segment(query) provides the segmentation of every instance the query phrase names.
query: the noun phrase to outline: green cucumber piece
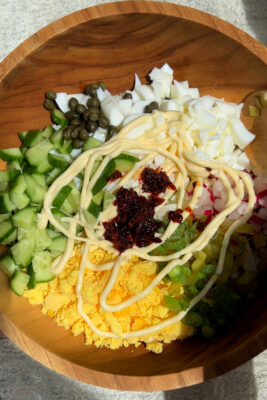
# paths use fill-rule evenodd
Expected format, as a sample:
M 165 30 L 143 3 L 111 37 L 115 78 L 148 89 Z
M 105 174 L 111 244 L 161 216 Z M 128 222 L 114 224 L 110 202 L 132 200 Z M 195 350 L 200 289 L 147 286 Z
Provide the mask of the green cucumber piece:
M 100 205 L 101 205 L 103 199 L 104 193 L 104 191 L 102 191 L 98 192 L 95 196 L 93 196 L 92 200 L 95 204 Z
M 4 246 L 13 244 L 13 242 L 15 242 L 17 238 L 17 228 L 15 228 L 15 230 L 2 242 L 2 246 L 3 244 Z
M 7 213 L 5 214 L 0 214 L 0 223 L 7 220 L 10 220 L 11 216 L 11 213 Z
M 18 160 L 15 160 L 8 162 L 7 167 L 8 170 L 20 170 L 18 171 L 22 172 L 22 169 L 20 164 Z
M 92 178 L 92 177 L 95 173 L 99 167 L 102 161 L 102 157 L 100 157 L 96 159 L 94 163 L 90 174 L 90 178 Z
M 20 210 L 23 209 L 29 205 L 30 201 L 29 197 L 24 193 L 10 192 L 10 198 L 11 202 L 15 205 L 16 208 Z
M 57 222 L 59 222 L 64 228 L 68 230 L 69 226 L 69 222 L 64 221 L 66 222 L 61 221 L 61 219 L 67 216 L 67 215 L 62 212 L 55 209 L 51 209 L 52 213 Z M 55 228 L 49 221 L 49 226 L 50 228 L 55 230 Z
M 41 230 L 36 227 L 35 228 L 35 252 L 40 252 L 46 249 L 51 245 L 52 241 L 46 229 Z
M 63 204 L 65 200 L 68 196 L 72 190 L 72 187 L 69 185 L 67 185 L 63 187 L 62 188 L 58 193 L 54 199 L 52 205 L 53 206 L 57 209 L 60 209 Z
M 132 155 L 125 153 L 121 153 L 121 154 L 116 157 L 115 156 L 115 161 L 118 160 L 122 160 L 129 161 L 133 163 L 139 162 L 140 160 L 140 159 Z
M 101 210 L 101 206 L 98 204 L 97 204 L 92 201 L 91 202 L 88 209 L 89 213 L 92 215 L 97 219 L 99 214 L 100 214 Z
M 51 112 L 51 116 L 52 120 L 55 124 L 60 125 L 63 127 L 67 126 L 68 125 L 68 121 L 63 112 L 57 109 L 53 109 Z
M 27 135 L 28 131 L 23 131 L 19 133 L 18 136 L 22 144 L 24 142 L 25 138 Z
M 37 173 L 37 167 L 34 167 L 32 166 L 27 163 L 26 162 L 23 166 L 22 170 L 23 172 L 23 174 L 30 174 L 30 175 L 34 173 Z
M 83 214 L 86 221 L 88 225 L 93 225 L 95 224 L 97 220 L 95 216 L 92 215 L 89 211 L 85 210 L 83 210 Z
M 61 129 L 54 131 L 50 138 L 50 141 L 53 145 L 55 150 L 56 149 L 57 149 L 63 144 L 62 129 Z
M 49 139 L 51 135 L 52 135 L 55 130 L 54 129 L 51 125 L 47 125 L 45 129 L 42 131 L 42 135 L 44 137 L 42 138 Z
M 51 165 L 57 168 L 65 169 L 69 167 L 70 163 L 70 161 L 66 160 L 63 156 L 49 153 L 48 156 L 48 160 Z
M 116 164 L 114 160 L 115 159 L 111 159 L 106 166 L 102 172 L 100 176 L 95 183 L 92 189 L 92 193 L 93 195 L 97 194 L 100 190 L 102 190 L 107 183 L 107 180 L 110 175 L 114 172 L 116 168 Z
M 36 168 L 36 172 L 41 173 L 45 173 L 50 171 L 54 168 L 53 167 L 48 161 L 48 159 L 44 159 Z
M 135 163 L 131 161 L 128 160 L 118 159 L 116 161 L 115 159 L 116 166 L 116 170 L 120 171 L 121 172 L 129 172 L 133 167 Z
M 48 251 L 43 251 L 35 254 L 32 261 L 32 266 L 35 273 L 36 284 L 37 283 L 39 283 L 48 282 L 55 278 L 55 276 L 52 272 L 51 270 L 52 258 L 51 253 Z
M 58 147 L 58 151 L 63 154 L 69 154 L 71 153 L 73 149 L 72 144 L 72 140 L 63 140 L 63 144 L 62 144 Z
M 110 206 L 112 203 L 113 205 L 114 199 L 115 197 L 109 192 L 108 191 L 104 191 L 103 202 L 103 210 L 104 210 Z
M 66 248 L 67 243 L 67 239 L 66 237 L 61 235 L 61 236 L 54 238 L 51 244 L 48 248 L 51 252 L 53 252 L 64 253 L 64 252 Z
M 25 179 L 23 175 L 19 175 L 12 181 L 11 186 L 10 193 L 24 193 L 27 187 L 27 185 Z
M 47 188 L 45 179 L 45 175 L 40 173 L 34 173 L 33 172 L 32 177 L 36 182 L 39 185 L 43 187 Z
M 48 172 L 45 177 L 47 186 L 48 185 L 50 185 L 65 171 L 59 168 L 55 168 Z
M 16 270 L 10 280 L 10 285 L 13 292 L 19 296 L 22 296 L 23 293 L 26 288 L 30 278 L 30 276 L 19 270 Z
M 8 255 L 4 255 L 0 257 L 0 270 L 6 274 L 7 276 L 11 277 L 15 271 L 16 271 L 18 267 L 15 264 L 12 258 Z
M 16 212 L 12 217 L 12 221 L 13 225 L 20 228 L 27 229 L 31 228 L 35 222 L 37 218 L 37 208 L 35 207 L 28 207 Z
M 9 190 L 7 190 L 9 186 L 9 182 L 0 182 L 0 192 L 6 192 Z
M 7 149 L 0 149 L 0 159 L 2 159 L 4 161 L 9 162 L 15 160 L 19 160 L 20 162 L 23 158 L 20 148 L 9 148 Z
M 28 274 L 30 278 L 28 282 L 28 286 L 27 284 L 28 289 L 34 289 L 36 285 L 35 271 L 34 270 L 32 266 L 32 264 L 30 264 L 27 269 L 27 274 Z
M 49 151 L 53 149 L 53 147 L 52 143 L 48 140 L 43 140 L 39 142 L 39 143 L 27 150 L 25 156 L 29 164 L 33 166 L 37 167 L 45 160 L 47 160 L 47 156 L 49 152 Z
M 26 193 L 30 199 L 33 203 L 38 204 L 42 203 L 43 200 L 45 196 L 47 189 L 44 187 L 38 184 L 37 183 L 35 179 L 30 175 L 29 174 L 25 174 L 24 176 L 27 184 Z
M 23 239 L 16 243 L 12 246 L 10 248 L 11 255 L 16 265 L 21 266 L 19 267 L 26 268 L 30 264 L 33 257 L 34 248 L 35 244 L 35 241 L 33 237 L 29 237 L 31 238 L 27 238 Z
M 29 130 L 26 134 L 23 140 L 23 146 L 30 147 L 32 147 L 36 145 L 40 142 L 43 141 L 42 131 L 40 130 Z
M 6 170 L 4 171 L 0 171 L 0 182 L 9 182 L 13 180 L 14 178 L 20 174 L 20 171 L 16 170 Z
M 100 146 L 102 143 L 101 141 L 92 137 L 89 137 L 85 142 L 82 149 L 83 152 L 96 147 Z
M 5 192 L 4 193 L 0 193 L 0 214 L 2 214 L 9 213 L 15 209 L 15 205 L 11 202 L 10 198 L 9 193 Z
M 47 228 L 47 232 L 49 236 L 52 240 L 58 237 L 62 236 L 62 234 L 60 232 L 53 230 L 49 228 Z
M 16 231 L 16 228 L 12 225 L 10 221 L 5 221 L 1 223 L 0 228 L 0 243 L 1 243 L 12 234 L 15 229 Z

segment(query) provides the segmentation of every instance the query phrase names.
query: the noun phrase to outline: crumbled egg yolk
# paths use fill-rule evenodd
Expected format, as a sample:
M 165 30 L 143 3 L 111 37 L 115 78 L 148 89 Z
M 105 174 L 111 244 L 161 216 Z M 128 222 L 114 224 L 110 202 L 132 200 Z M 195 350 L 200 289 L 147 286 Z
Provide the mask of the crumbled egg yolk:
M 142 342 L 146 344 L 147 350 L 157 353 L 161 353 L 163 349 L 163 343 L 169 343 L 174 340 L 181 339 L 191 336 L 194 332 L 194 328 L 184 325 L 181 321 L 154 333 L 133 338 L 107 338 L 94 333 L 80 315 L 77 310 L 76 286 L 81 259 L 80 252 L 80 246 L 76 246 L 75 255 L 71 258 L 63 271 L 51 282 L 39 284 L 32 290 L 25 290 L 24 297 L 28 297 L 30 304 L 41 305 L 43 314 L 47 314 L 52 317 L 57 325 L 71 330 L 75 336 L 83 333 L 85 337 L 85 343 L 89 345 L 93 344 L 97 347 L 107 347 L 111 349 L 117 349 L 122 346 L 127 347 L 132 344 L 138 347 Z M 164 306 L 164 296 L 169 293 L 169 283 L 162 282 L 144 298 L 121 311 L 110 313 L 100 308 L 99 301 L 100 296 L 110 276 L 111 271 L 101 271 L 97 272 L 87 269 L 85 272 L 82 290 L 83 304 L 83 309 L 98 329 L 112 332 L 119 336 L 124 332 L 140 330 L 157 324 L 172 316 L 172 312 Z M 157 264 L 140 260 L 134 256 L 130 261 L 121 268 L 115 285 L 107 299 L 108 304 L 115 305 L 135 295 L 147 287 L 156 274 Z M 89 260 L 93 263 L 99 265 L 113 260 L 114 256 L 102 249 L 98 248 L 88 253 Z

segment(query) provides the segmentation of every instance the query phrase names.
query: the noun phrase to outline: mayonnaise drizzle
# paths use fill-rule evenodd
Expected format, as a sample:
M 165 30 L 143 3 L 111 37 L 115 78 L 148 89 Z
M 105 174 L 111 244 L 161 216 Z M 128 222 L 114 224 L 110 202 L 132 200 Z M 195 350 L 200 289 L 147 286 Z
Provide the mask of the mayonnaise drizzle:
M 100 297 L 100 305 L 106 312 L 116 312 L 128 307 L 148 295 L 172 269 L 175 265 L 182 265 L 192 257 L 193 252 L 202 250 L 208 243 L 229 214 L 237 208 L 243 199 L 245 186 L 248 194 L 248 202 L 245 214 L 230 226 L 224 236 L 216 272 L 210 279 L 200 293 L 192 299 L 188 309 L 156 325 L 137 331 L 124 332 L 120 337 L 124 338 L 137 337 L 155 332 L 179 321 L 185 316 L 187 312 L 205 296 L 216 281 L 223 268 L 225 256 L 230 237 L 237 227 L 246 222 L 251 215 L 256 200 L 252 182 L 248 174 L 235 170 L 227 165 L 212 161 L 204 161 L 194 156 L 192 144 L 186 135 L 182 112 L 171 111 L 163 113 L 157 112 L 152 115 L 144 115 L 128 124 L 112 139 L 98 148 L 91 149 L 81 154 L 73 163 L 50 187 L 45 197 L 43 207 L 38 224 L 39 228 L 45 228 L 49 221 L 68 238 L 65 254 L 54 260 L 52 267 L 52 271 L 57 274 L 63 271 L 64 267 L 72 255 L 75 241 L 84 242 L 81 251 L 82 256 L 76 289 L 78 312 L 92 330 L 97 334 L 104 337 L 117 338 L 116 334 L 99 330 L 83 310 L 82 287 L 86 267 L 95 271 L 112 270 L 110 278 Z M 88 226 L 83 215 L 83 209 L 88 209 L 92 196 L 91 189 L 111 158 L 115 157 L 123 151 L 128 151 L 138 155 L 142 153 L 143 157 L 119 182 L 111 191 L 115 192 L 129 182 L 137 171 L 159 154 L 172 162 L 175 167 L 171 167 L 172 172 L 176 171 L 174 184 L 179 191 L 176 207 L 181 209 L 189 176 L 195 179 L 197 183 L 192 197 L 188 205 L 193 209 L 201 195 L 203 188 L 203 178 L 208 176 L 207 167 L 212 169 L 213 176 L 219 177 L 227 193 L 227 202 L 224 209 L 216 215 L 196 240 L 185 248 L 173 254 L 164 256 L 153 256 L 148 254 L 159 245 L 154 243 L 144 248 L 133 247 L 120 255 L 109 241 L 100 238 L 103 231 L 101 215 L 94 226 Z M 142 292 L 119 304 L 111 305 L 107 303 L 107 298 L 114 286 L 120 269 L 132 256 L 137 256 L 144 260 L 156 262 L 163 261 L 169 262 Z M 81 194 L 80 209 L 74 218 L 66 218 L 69 222 L 69 229 L 65 229 L 54 217 L 51 211 L 51 205 L 55 197 L 62 187 L 70 183 L 84 168 L 84 179 Z M 118 256 L 116 260 L 99 266 L 91 263 L 87 257 L 91 245 L 100 247 Z M 163 242 L 177 229 L 177 224 L 170 222 L 166 230 L 161 237 Z M 90 180 L 90 175 L 94 162 L 100 156 L 104 157 L 98 169 Z M 85 229 L 86 237 L 80 237 L 76 235 L 77 225 L 82 225 Z M 165 203 L 174 194 L 168 189 L 164 195 Z M 129 139 L 134 131 L 139 133 L 138 137 L 133 140 Z M 112 207 L 105 210 L 106 221 L 111 212 Z M 188 217 L 189 213 L 185 210 L 182 215 L 184 220 Z M 167 137 L 159 140 L 159 135 L 164 133 Z M 233 182 L 234 187 L 231 186 L 229 179 Z M 158 120 L 162 121 L 158 127 Z

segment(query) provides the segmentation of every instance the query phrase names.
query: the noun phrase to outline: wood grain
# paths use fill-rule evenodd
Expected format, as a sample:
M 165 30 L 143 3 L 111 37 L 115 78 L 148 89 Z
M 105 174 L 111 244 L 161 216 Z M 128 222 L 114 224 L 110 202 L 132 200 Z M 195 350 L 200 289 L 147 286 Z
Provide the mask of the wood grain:
M 103 80 L 114 94 L 133 86 L 133 73 L 137 72 L 145 84 L 146 76 L 153 66 L 167 62 L 174 68 L 176 80 L 189 80 L 191 86 L 200 88 L 201 94 L 209 93 L 238 103 L 251 92 L 267 88 L 267 49 L 243 32 L 229 24 L 207 14 L 188 8 L 164 3 L 138 2 L 113 3 L 86 9 L 62 18 L 32 36 L 5 59 L 0 66 L 0 147 L 16 146 L 19 142 L 16 135 L 21 130 L 43 127 L 49 122 L 48 114 L 42 107 L 44 92 L 48 89 L 73 93 L 81 92 L 86 83 Z M 19 298 L 12 293 L 4 276 L 0 274 L 0 309 L 3 313 L 0 320 L 0 328 L 21 348 L 44 365 L 73 378 L 96 385 L 125 390 L 163 390 L 191 385 L 216 376 L 241 364 L 264 349 L 267 341 L 266 314 L 266 296 L 263 291 L 233 325 L 227 334 L 216 343 L 209 343 L 195 337 L 189 340 L 168 345 L 160 356 L 149 353 L 143 347 L 124 349 L 113 351 L 84 346 L 82 336 L 74 338 L 70 332 L 56 326 L 50 318 L 41 314 L 39 307 L 32 307 L 26 299 Z

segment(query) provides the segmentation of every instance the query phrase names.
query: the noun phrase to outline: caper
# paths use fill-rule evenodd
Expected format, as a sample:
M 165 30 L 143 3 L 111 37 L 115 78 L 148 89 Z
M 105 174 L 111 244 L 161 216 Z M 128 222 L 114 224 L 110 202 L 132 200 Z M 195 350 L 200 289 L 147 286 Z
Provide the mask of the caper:
M 87 103 L 87 107 L 89 108 L 92 107 L 99 108 L 100 104 L 100 103 L 99 99 L 95 97 L 96 98 L 92 98 L 88 99 Z
M 89 119 L 94 122 L 97 121 L 98 121 L 99 117 L 99 114 L 94 112 L 89 114 Z
M 90 111 L 86 110 L 83 114 L 83 119 L 84 121 L 88 121 L 89 117 Z
M 152 102 L 148 105 L 145 107 L 144 112 L 147 113 L 152 113 L 153 111 L 158 109 L 158 103 L 155 101 Z
M 79 139 L 74 139 L 76 140 L 73 140 L 72 144 L 73 148 L 78 149 L 82 148 L 84 143 L 85 142 Z
M 55 108 L 55 105 L 53 101 L 49 99 L 47 99 L 44 101 L 44 105 L 43 103 L 44 108 L 51 111 L 52 110 Z
M 87 130 L 84 128 L 80 129 L 80 131 L 78 137 L 80 140 L 86 141 L 89 135 Z
M 69 126 L 65 128 L 64 127 L 62 134 L 63 139 L 68 140 L 69 140 L 73 137 L 71 135 L 73 128 L 74 127 Z
M 56 98 L 56 94 L 53 90 L 49 90 L 45 92 L 45 95 L 46 99 L 53 100 L 57 99 Z
M 77 139 L 79 135 L 81 129 L 79 128 L 81 127 L 76 127 L 72 130 L 71 135 L 72 139 Z
M 90 84 L 86 86 L 84 91 L 85 91 L 86 94 L 91 96 L 92 97 L 97 97 L 96 89 L 97 90 L 99 86 L 99 84 L 95 83 L 92 84 Z
M 76 108 L 78 104 L 78 100 L 76 98 L 72 97 L 71 97 L 68 103 L 69 107 L 71 111 L 75 111 Z
M 108 131 L 108 137 L 110 138 L 117 134 L 118 132 L 118 128 L 116 126 L 110 125 L 109 124 Z
M 73 120 L 75 118 L 79 118 L 79 114 L 74 111 L 67 111 L 65 114 L 65 115 L 68 120 L 69 121 Z
M 122 98 L 123 99 L 132 99 L 132 94 L 128 92 L 125 92 L 125 93 Z
M 76 126 L 76 127 L 81 125 L 81 120 L 78 118 L 74 118 L 74 119 L 70 121 L 70 125 L 75 126 Z
M 104 91 L 106 88 L 106 84 L 105 83 L 101 81 L 100 83 L 99 81 L 99 87 L 101 87 Z
M 76 108 L 76 111 L 80 114 L 82 114 L 86 111 L 86 107 L 82 104 L 78 104 Z
M 88 110 L 89 114 L 92 113 L 98 113 L 96 114 L 100 113 L 100 111 L 97 107 L 89 107 Z
M 86 128 L 88 132 L 95 132 L 97 129 L 98 128 L 98 124 L 96 122 L 92 121 L 89 120 L 86 125 Z
M 108 128 L 109 121 L 108 120 L 106 117 L 100 117 L 98 121 L 99 126 L 104 129 Z

